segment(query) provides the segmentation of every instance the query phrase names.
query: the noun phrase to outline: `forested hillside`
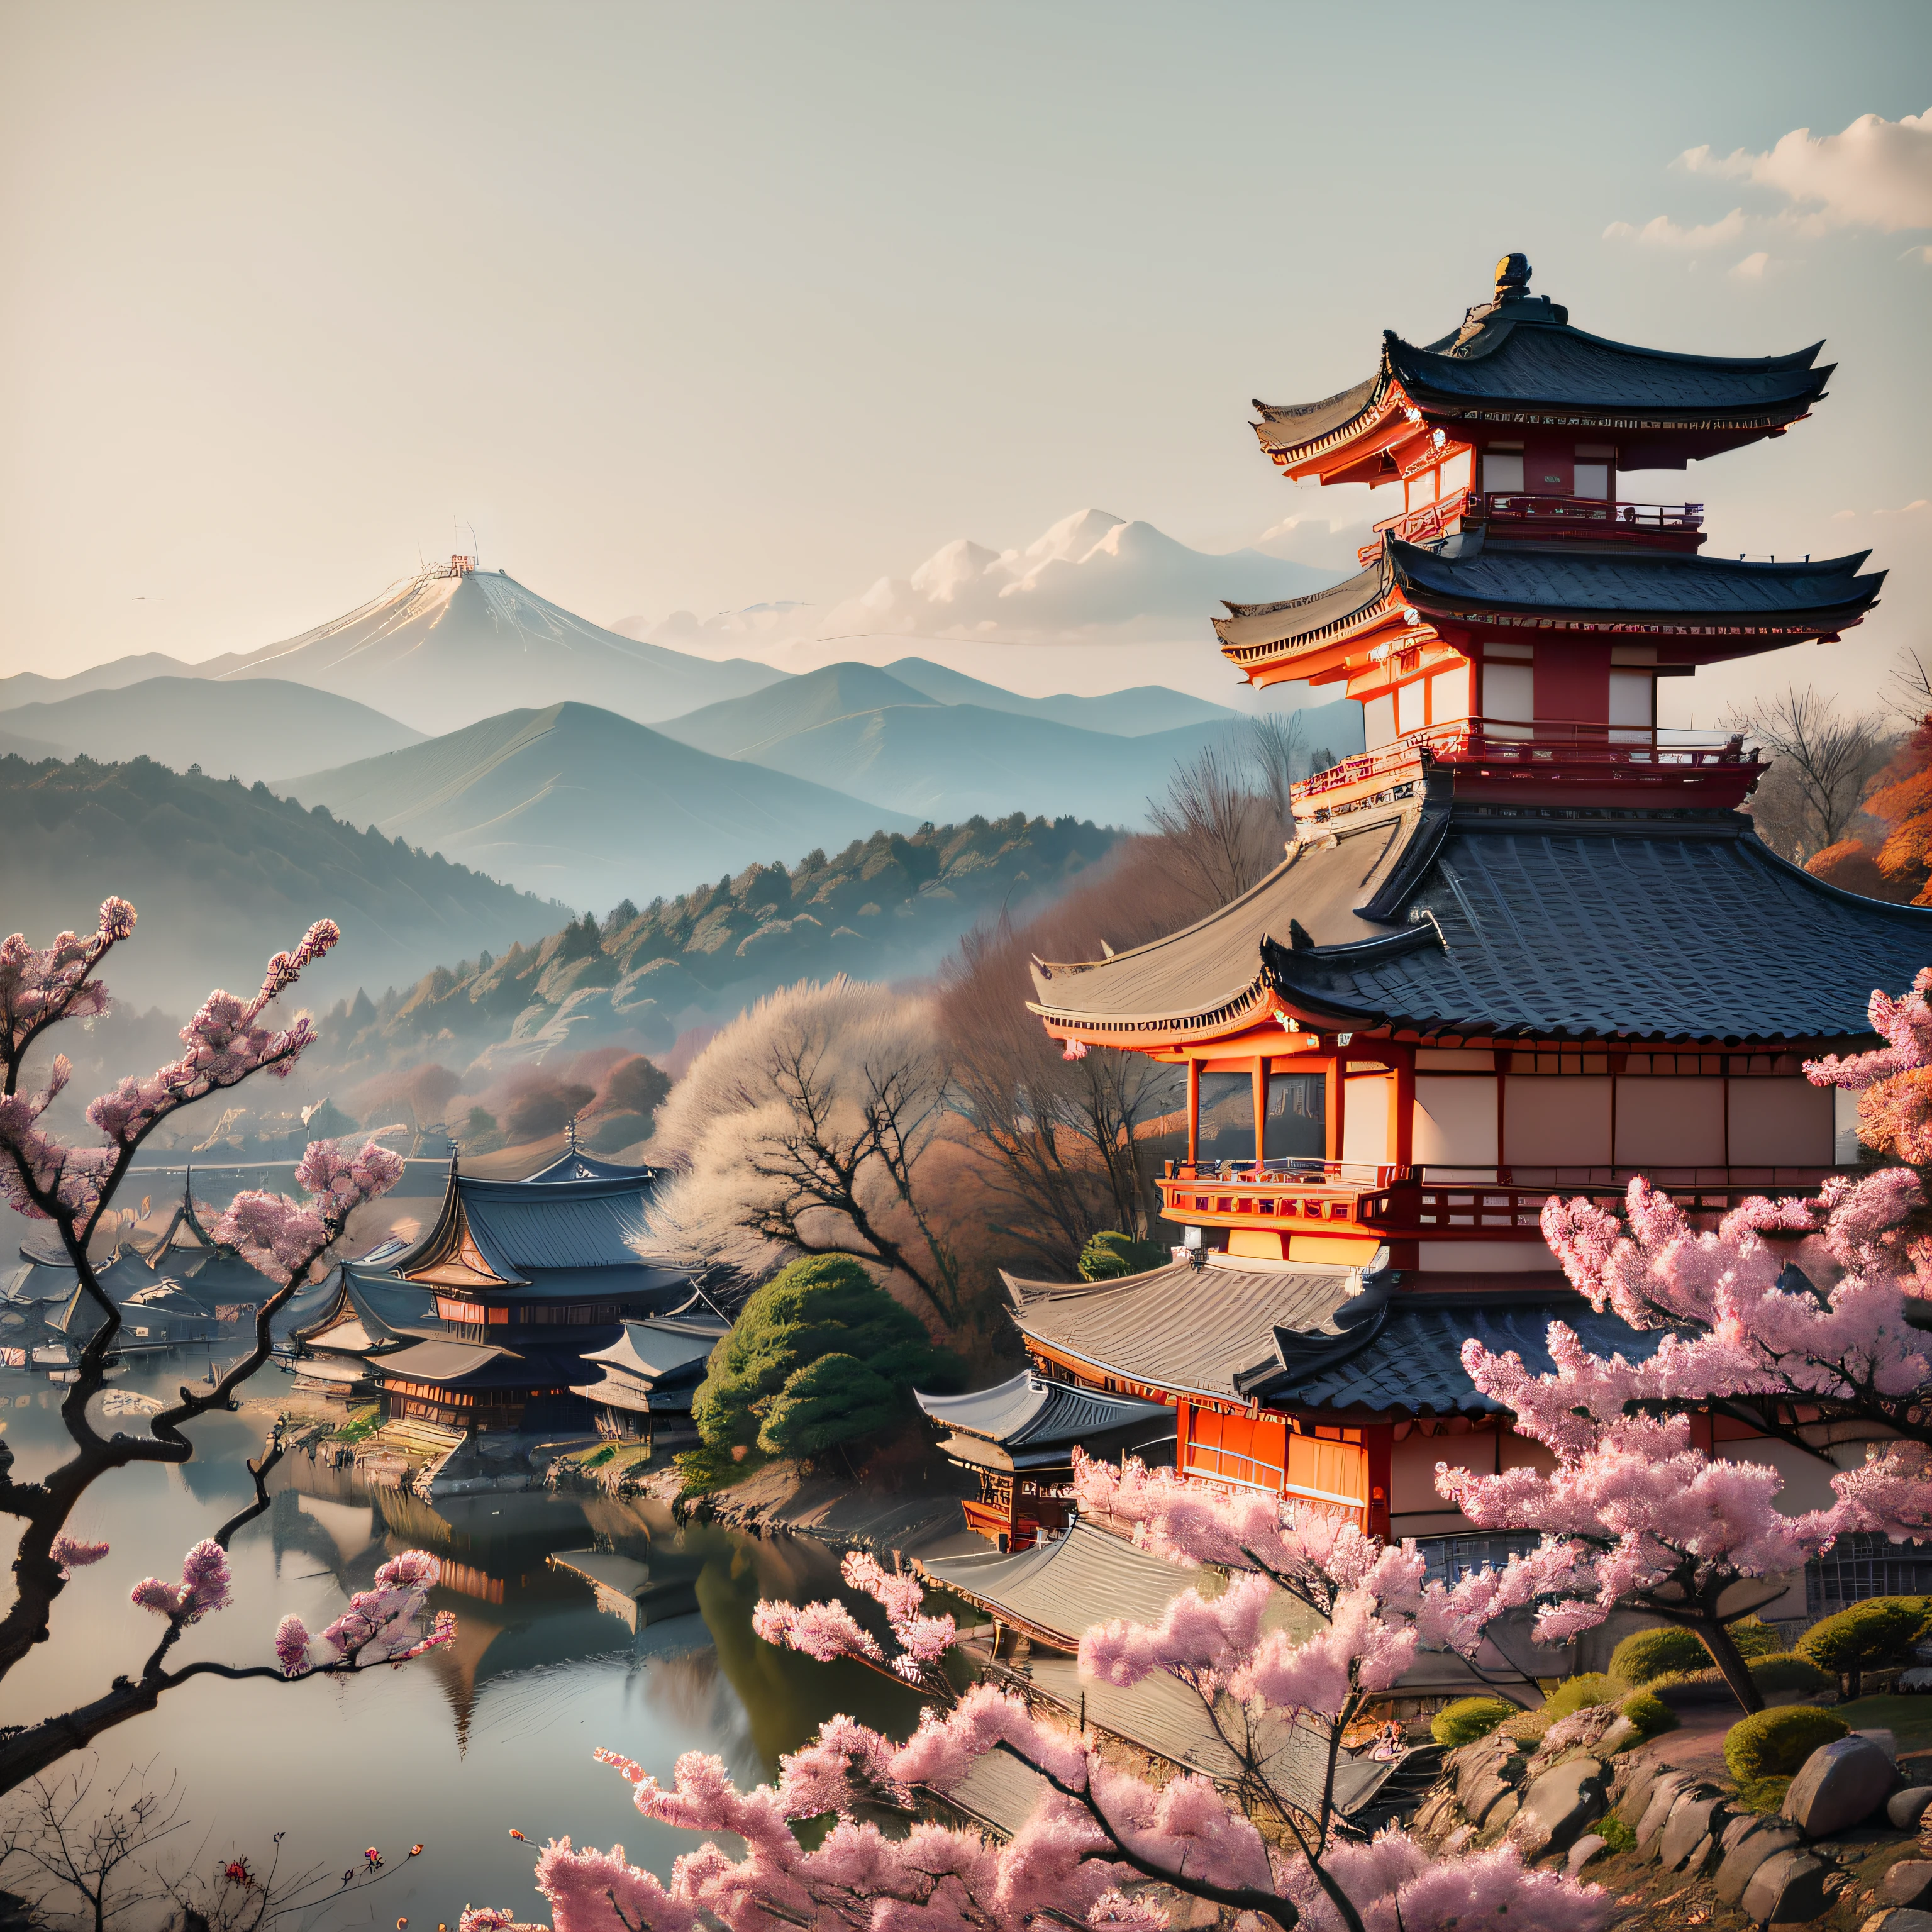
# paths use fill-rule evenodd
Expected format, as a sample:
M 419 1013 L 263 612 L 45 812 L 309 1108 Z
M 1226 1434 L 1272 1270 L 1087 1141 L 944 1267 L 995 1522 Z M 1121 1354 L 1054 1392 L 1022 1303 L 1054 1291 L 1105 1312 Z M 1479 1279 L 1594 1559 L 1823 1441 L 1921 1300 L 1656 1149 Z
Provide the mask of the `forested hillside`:
M 113 990 L 132 1006 L 191 1013 L 212 985 L 253 988 L 269 955 L 293 944 L 314 919 L 332 917 L 343 929 L 340 947 L 304 976 L 304 991 L 313 1000 L 369 986 L 410 983 L 438 961 L 554 932 L 563 910 L 442 859 L 273 796 L 264 785 L 178 773 L 143 758 L 124 764 L 28 763 L 0 757 L 0 932 L 21 931 L 43 944 L 62 928 L 92 929 L 102 898 L 116 893 L 132 900 L 140 914 L 137 940 L 116 955 Z
M 1122 834 L 1069 818 L 1052 821 L 1015 815 L 902 833 L 879 832 L 832 856 L 816 850 L 796 866 L 759 866 L 640 910 L 626 902 L 600 924 L 586 915 L 538 943 L 438 968 L 410 986 L 328 1015 L 320 1053 L 327 1064 L 357 1073 L 433 1052 L 452 1066 L 487 1048 L 506 1064 L 618 1042 L 662 1054 L 686 1031 L 719 1023 L 766 991 L 804 976 L 896 977 L 930 970 L 975 921 L 1037 910 L 1115 847 Z

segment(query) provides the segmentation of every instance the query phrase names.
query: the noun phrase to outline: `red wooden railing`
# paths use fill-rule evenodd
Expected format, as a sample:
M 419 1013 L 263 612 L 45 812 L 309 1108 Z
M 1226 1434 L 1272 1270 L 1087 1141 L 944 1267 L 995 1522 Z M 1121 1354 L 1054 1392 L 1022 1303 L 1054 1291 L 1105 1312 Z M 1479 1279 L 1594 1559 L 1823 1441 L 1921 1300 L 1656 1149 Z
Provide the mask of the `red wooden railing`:
M 1702 503 L 1648 504 L 1566 496 L 1473 491 L 1466 487 L 1432 504 L 1418 506 L 1372 525 L 1375 539 L 1358 548 L 1358 560 L 1365 567 L 1382 553 L 1382 534 L 1391 532 L 1400 542 L 1428 542 L 1442 536 L 1456 524 L 1483 522 L 1493 526 L 1499 536 L 1520 531 L 1532 533 L 1539 540 L 1616 541 L 1627 538 L 1672 548 L 1695 548 L 1702 540 L 1704 506 Z

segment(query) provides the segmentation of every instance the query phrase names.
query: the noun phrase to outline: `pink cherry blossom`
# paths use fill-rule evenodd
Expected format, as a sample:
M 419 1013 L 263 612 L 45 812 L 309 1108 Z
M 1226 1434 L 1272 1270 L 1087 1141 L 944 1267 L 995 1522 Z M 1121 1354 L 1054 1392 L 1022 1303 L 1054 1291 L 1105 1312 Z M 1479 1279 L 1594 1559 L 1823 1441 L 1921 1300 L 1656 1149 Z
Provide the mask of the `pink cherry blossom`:
M 110 1552 L 108 1543 L 90 1541 L 62 1531 L 54 1537 L 50 1551 L 50 1560 L 61 1566 L 63 1580 L 68 1579 L 73 1569 L 97 1564 Z
M 131 1601 L 182 1624 L 194 1624 L 203 1616 L 225 1607 L 231 1599 L 231 1579 L 226 1552 L 212 1539 L 204 1539 L 193 1546 L 184 1558 L 181 1582 L 173 1585 L 151 1576 L 136 1584 L 130 1592 Z

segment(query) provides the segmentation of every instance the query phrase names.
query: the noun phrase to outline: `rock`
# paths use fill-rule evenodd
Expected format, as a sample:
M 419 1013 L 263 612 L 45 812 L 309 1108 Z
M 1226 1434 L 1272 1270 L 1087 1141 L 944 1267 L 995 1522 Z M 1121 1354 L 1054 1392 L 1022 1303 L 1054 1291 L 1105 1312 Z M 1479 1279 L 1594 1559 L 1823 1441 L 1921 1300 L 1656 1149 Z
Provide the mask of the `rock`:
M 1897 1792 L 1888 1802 L 1886 1814 L 1888 1822 L 1896 1829 L 1909 1833 L 1918 1830 L 1928 1806 L 1932 1804 L 1932 1786 L 1916 1786 Z
M 1819 1916 L 1826 1907 L 1826 1868 L 1820 1861 L 1802 1850 L 1790 1849 L 1776 1852 L 1758 1867 L 1744 1888 L 1739 1905 L 1744 1915 L 1760 1925 L 1807 1921 Z
M 1855 1733 L 1822 1745 L 1805 1761 L 1786 1792 L 1781 1814 L 1811 1840 L 1828 1837 L 1861 1823 L 1886 1803 L 1896 1778 L 1892 1762 L 1877 1743 Z
M 1638 1766 L 1626 1784 L 1614 1809 L 1616 1818 L 1634 1832 L 1643 1818 L 1657 1781 L 1664 1774 L 1654 1765 Z
M 1641 1734 L 1638 1726 L 1628 1718 L 1619 1713 L 1616 1720 L 1597 1741 L 1596 1748 L 1599 1754 L 1606 1757 L 1616 1754 L 1639 1740 Z
M 1850 1733 L 1852 1736 L 1865 1738 L 1876 1744 L 1896 1766 L 1898 1749 L 1895 1735 L 1890 1729 L 1874 1728 L 1856 1730 Z
M 1791 1826 L 1754 1818 L 1734 1840 L 1725 1846 L 1714 1885 L 1718 1898 L 1726 1904 L 1738 1905 L 1756 1870 L 1776 1854 L 1796 1847 L 1800 1842 L 1797 1832 Z M 1726 1838 L 1730 1838 L 1731 1828 L 1726 1827 Z M 1732 1826 L 1744 1821 L 1733 1820 Z
M 1485 1824 L 1496 1806 L 1506 1798 L 1515 1798 L 1516 1786 L 1491 1772 L 1478 1780 L 1461 1798 L 1462 1808 L 1469 1822 L 1479 1827 Z
M 1486 1843 L 1493 1844 L 1501 1838 L 1520 1809 L 1520 1800 L 1516 1791 L 1511 1790 L 1490 1812 L 1482 1831 L 1482 1837 Z
M 1647 1858 L 1655 1856 L 1657 1846 L 1672 1810 L 1688 1791 L 1695 1788 L 1696 1780 L 1689 1773 L 1673 1773 L 1658 1780 L 1652 1789 L 1651 1799 L 1636 1828 L 1637 1850 L 1640 1855 Z
M 1583 1756 L 1567 1761 L 1538 1778 L 1526 1787 L 1509 1834 L 1520 1847 L 1526 1862 L 1532 1862 L 1546 1853 L 1565 1852 L 1586 1828 L 1603 1814 L 1606 1779 L 1604 1765 L 1596 1758 Z
M 1672 1809 L 1659 1840 L 1659 1858 L 1666 1869 L 1674 1871 L 1684 1868 L 1702 1842 L 1721 1832 L 1729 1817 L 1729 1808 L 1717 1794 L 1685 1798 Z
M 1565 1859 L 1566 1874 L 1575 1877 L 1592 1857 L 1606 1846 L 1607 1840 L 1600 1834 L 1591 1832 L 1580 1838 L 1570 1846 Z
M 1456 1795 L 1466 1813 L 1470 1810 L 1471 1796 L 1478 1787 L 1495 1782 L 1506 1788 L 1516 1782 L 1515 1777 L 1508 1774 L 1512 1766 L 1520 1774 L 1521 1762 L 1508 1740 L 1502 1741 L 1500 1749 L 1484 1739 L 1478 1743 L 1489 1748 L 1468 1757 L 1458 1769 L 1456 1782 Z M 1476 1753 L 1478 1747 L 1470 1747 L 1472 1753 Z
M 1887 1870 L 1878 1888 L 1878 1895 L 1888 1904 L 1902 1907 L 1918 1907 L 1932 1903 L 1932 1862 L 1910 1858 L 1894 1864 Z
M 1863 1922 L 1858 1932 L 1932 1932 L 1932 1912 L 1895 1907 L 1879 1912 Z

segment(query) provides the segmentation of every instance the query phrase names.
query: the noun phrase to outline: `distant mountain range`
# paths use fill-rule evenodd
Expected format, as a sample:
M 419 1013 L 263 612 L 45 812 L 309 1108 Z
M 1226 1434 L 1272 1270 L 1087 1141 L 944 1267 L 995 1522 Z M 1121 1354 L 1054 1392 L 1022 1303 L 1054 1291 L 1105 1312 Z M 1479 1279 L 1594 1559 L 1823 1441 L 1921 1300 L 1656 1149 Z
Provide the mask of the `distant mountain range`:
M 18 704 L 0 713 L 5 734 L 30 740 L 65 760 L 80 753 L 104 764 L 148 756 L 179 771 L 197 765 L 211 777 L 236 776 L 247 783 L 286 773 L 291 762 L 344 762 L 421 742 L 422 734 L 369 707 L 333 693 L 270 678 L 226 683 L 184 676 L 161 676 L 119 688 L 98 688 L 51 700 Z
M 759 692 L 713 705 L 664 724 L 666 734 L 725 758 L 770 767 L 820 784 L 835 784 L 880 807 L 937 823 L 1016 811 L 1051 818 L 1066 814 L 1128 827 L 1145 822 L 1148 794 L 1164 790 L 1172 768 L 1228 736 L 1239 722 L 1233 716 L 1130 737 L 1083 728 L 1046 717 L 966 702 L 940 702 L 887 672 L 859 664 L 830 666 Z
M 232 780 L 182 776 L 146 759 L 122 764 L 30 764 L 0 756 L 0 893 L 5 927 L 45 941 L 62 928 L 88 929 L 103 898 L 118 893 L 136 904 L 140 924 L 107 977 L 117 996 L 139 1009 L 157 1004 L 177 1015 L 192 1012 L 212 984 L 252 992 L 269 956 L 292 944 L 316 918 L 332 916 L 343 928 L 343 944 L 304 977 L 308 1003 L 364 985 L 408 984 L 440 961 L 536 940 L 556 928 L 563 909 L 392 840 Z
M 794 862 L 812 845 L 837 846 L 880 829 L 911 830 L 920 820 L 779 770 L 719 756 L 592 706 L 569 703 L 508 712 L 406 749 L 285 780 L 278 789 L 490 874 L 600 913 L 626 896 L 640 903 L 756 862 Z
M 154 653 L 94 667 L 67 680 L 28 674 L 0 680 L 0 710 L 164 676 L 234 682 L 266 678 L 337 694 L 379 711 L 422 734 L 442 734 L 517 707 L 572 700 L 598 705 L 647 723 L 772 683 L 782 673 L 748 661 L 715 662 L 616 634 L 548 602 L 499 571 L 452 574 L 432 570 L 293 640 L 188 664 Z

